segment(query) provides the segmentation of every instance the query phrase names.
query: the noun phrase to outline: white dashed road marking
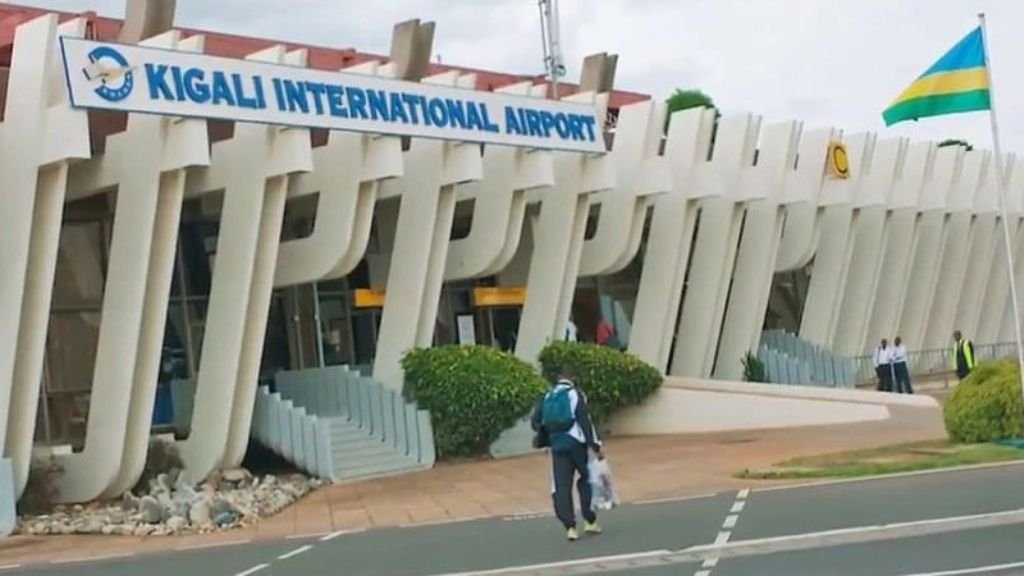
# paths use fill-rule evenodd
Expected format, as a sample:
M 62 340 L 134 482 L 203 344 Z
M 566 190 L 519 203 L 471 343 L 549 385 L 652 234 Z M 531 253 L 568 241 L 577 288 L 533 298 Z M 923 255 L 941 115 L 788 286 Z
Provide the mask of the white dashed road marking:
M 314 547 L 311 545 L 305 545 L 286 553 L 279 556 L 278 557 L 279 560 L 286 560 L 308 551 Z
M 245 571 L 236 574 L 236 576 L 249 576 L 266 568 L 270 565 L 265 563 L 253 567 Z
M 8 564 L 10 565 L 6 565 L 0 566 L 0 571 L 5 571 L 17 569 L 22 567 L 22 565 L 20 564 Z
M 337 531 L 326 535 L 321 537 L 320 540 L 322 542 L 327 542 L 344 535 L 361 533 L 366 530 L 361 528 L 360 529 L 346 530 Z
M 745 509 L 746 501 L 750 493 L 750 489 L 744 489 L 737 492 L 737 497 L 730 510 L 730 514 L 725 519 L 722 525 L 722 529 L 718 533 L 715 539 L 713 546 L 723 546 L 728 543 L 732 535 L 732 530 L 738 522 L 740 513 Z M 701 569 L 696 572 L 694 576 L 711 576 L 712 569 L 718 565 L 719 557 L 712 557 L 703 561 Z

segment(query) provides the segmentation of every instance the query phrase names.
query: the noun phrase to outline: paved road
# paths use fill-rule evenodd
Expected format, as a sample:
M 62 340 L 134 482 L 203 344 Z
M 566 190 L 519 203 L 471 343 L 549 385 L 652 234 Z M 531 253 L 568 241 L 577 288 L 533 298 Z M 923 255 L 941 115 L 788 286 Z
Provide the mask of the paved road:
M 722 576 L 870 575 L 875 576 L 986 574 L 1001 576 L 1024 571 L 1024 465 L 779 490 L 733 492 L 691 500 L 625 506 L 604 516 L 605 534 L 568 544 L 551 517 L 495 519 L 442 525 L 380 530 L 322 538 L 240 544 L 235 546 L 78 563 L 13 568 L 3 572 L 44 576 L 182 576 L 289 576 L 327 574 L 401 576 L 431 576 L 486 573 L 547 575 L 600 573 L 627 576 L 683 575 Z M 1007 566 L 979 572 L 970 569 L 993 565 Z

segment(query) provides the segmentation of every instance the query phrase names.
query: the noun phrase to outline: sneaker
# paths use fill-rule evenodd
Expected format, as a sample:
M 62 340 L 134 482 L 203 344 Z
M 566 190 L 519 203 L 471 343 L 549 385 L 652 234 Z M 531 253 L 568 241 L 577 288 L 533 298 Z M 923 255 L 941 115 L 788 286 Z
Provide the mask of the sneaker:
M 596 522 L 589 522 L 585 523 L 584 528 L 584 533 L 596 535 L 602 533 L 602 529 L 600 525 Z
M 570 541 L 574 541 L 578 540 L 579 536 L 576 528 L 575 527 L 567 529 L 567 539 Z

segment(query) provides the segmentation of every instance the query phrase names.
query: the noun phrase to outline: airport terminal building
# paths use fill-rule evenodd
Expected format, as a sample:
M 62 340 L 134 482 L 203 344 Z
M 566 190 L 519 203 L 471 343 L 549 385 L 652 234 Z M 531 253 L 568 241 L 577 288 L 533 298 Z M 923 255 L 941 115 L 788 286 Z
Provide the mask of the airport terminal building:
M 911 349 L 943 349 L 957 327 L 983 346 L 1013 341 L 1008 274 L 1024 279 L 1024 265 L 1009 271 L 1001 254 L 996 178 L 1009 182 L 1012 238 L 1024 249 L 1024 164 L 1008 154 L 1002 176 L 988 153 L 788 121 L 767 124 L 754 114 L 725 115 L 698 108 L 674 114 L 667 130 L 662 98 L 613 89 L 617 57 L 603 53 L 586 58 L 578 84 L 559 84 L 557 95 L 542 77 L 476 70 L 430 62 L 434 25 L 413 21 L 396 25 L 389 56 L 177 28 L 159 6 L 130 9 L 125 21 L 0 4 L 0 89 L 4 113 L 0 134 L 0 270 L 0 440 L 20 492 L 34 448 L 64 445 L 61 497 L 72 502 L 121 494 L 138 478 L 151 432 L 172 430 L 193 476 L 240 464 L 251 435 L 278 444 L 317 474 L 339 468 L 320 439 L 328 403 L 344 404 L 335 389 L 364 393 L 395 448 L 420 466 L 433 463 L 428 421 L 401 400 L 400 355 L 411 347 L 454 344 L 495 346 L 529 360 L 573 324 L 584 341 L 611 327 L 615 342 L 674 377 L 740 381 L 743 357 L 749 350 L 771 359 L 770 368 L 832 386 L 853 385 L 840 360 L 865 355 L 880 337 L 900 334 Z

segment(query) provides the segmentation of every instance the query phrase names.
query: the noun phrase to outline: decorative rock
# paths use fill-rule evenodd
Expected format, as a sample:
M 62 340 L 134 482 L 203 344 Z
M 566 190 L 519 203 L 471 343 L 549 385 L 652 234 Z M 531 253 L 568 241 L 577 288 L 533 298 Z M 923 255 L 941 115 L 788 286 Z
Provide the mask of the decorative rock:
M 189 523 L 186 518 L 179 516 L 172 516 L 166 523 L 166 527 L 171 534 L 178 534 L 182 532 L 187 528 Z
M 140 501 L 140 510 L 142 522 L 149 524 L 155 524 L 161 522 L 164 509 L 160 504 L 157 499 L 151 496 L 145 496 Z
M 261 518 L 275 513 L 322 485 L 321 481 L 297 475 L 253 477 L 247 470 L 238 469 L 216 474 L 195 489 L 187 483 L 180 471 L 172 470 L 153 479 L 148 493 L 139 497 L 130 493 L 115 501 L 90 503 L 72 506 L 58 505 L 51 514 L 18 518 L 17 533 L 36 535 L 77 534 L 95 534 L 133 536 L 160 536 L 176 534 L 199 534 L 254 525 Z
M 200 499 L 193 503 L 189 511 L 189 519 L 192 524 L 198 526 L 206 526 L 212 523 L 211 511 L 209 501 L 204 499 Z
M 214 523 L 219 527 L 224 527 L 234 523 L 237 518 L 236 514 L 230 511 L 223 511 L 218 513 L 214 517 Z
M 247 470 L 242 468 L 233 469 L 224 471 L 222 475 L 222 480 L 238 484 L 245 482 L 252 479 L 251 473 Z

